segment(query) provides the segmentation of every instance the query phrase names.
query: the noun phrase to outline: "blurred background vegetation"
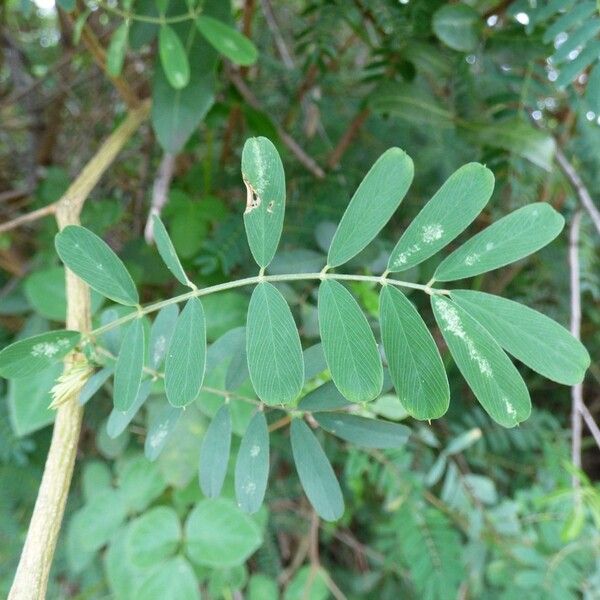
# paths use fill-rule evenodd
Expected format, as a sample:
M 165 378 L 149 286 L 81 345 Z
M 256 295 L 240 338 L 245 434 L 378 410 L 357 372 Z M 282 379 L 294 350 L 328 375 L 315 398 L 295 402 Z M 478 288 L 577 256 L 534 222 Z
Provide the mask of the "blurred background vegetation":
M 600 196 L 600 15 L 595 2 L 578 0 L 473 0 L 447 3 L 436 0 L 234 0 L 67 0 L 5 0 L 0 15 L 0 345 L 61 325 L 65 314 L 64 273 L 54 250 L 55 220 L 46 216 L 15 226 L 14 219 L 56 202 L 111 131 L 144 99 L 152 98 L 152 113 L 96 187 L 83 210 L 82 223 L 106 239 L 126 263 L 147 302 L 173 295 L 178 289 L 159 259 L 146 224 L 151 210 L 161 213 L 190 278 L 200 287 L 256 273 L 242 232 L 245 191 L 240 174 L 240 152 L 246 137 L 269 136 L 282 154 L 287 178 L 288 210 L 282 246 L 270 272 L 319 271 L 339 217 L 370 164 L 389 146 L 403 147 L 415 161 L 415 182 L 384 236 L 352 261 L 354 271 L 380 274 L 400 233 L 437 188 L 460 165 L 473 160 L 485 163 L 496 175 L 495 195 L 470 232 L 534 200 L 548 202 L 565 216 L 579 263 L 580 287 L 572 290 L 569 272 L 569 230 L 535 256 L 474 280 L 473 287 L 519 300 L 569 326 L 574 298 L 582 298 L 581 336 L 593 359 L 582 393 L 591 419 L 600 417 L 600 282 L 599 231 L 583 198 Z M 580 471 L 572 451 L 571 391 L 521 367 L 535 404 L 530 420 L 510 431 L 493 424 L 474 400 L 434 329 L 448 367 L 452 396 L 450 412 L 432 424 L 412 421 L 389 391 L 368 408 L 373 413 L 411 425 L 411 442 L 401 450 L 364 451 L 318 433 L 342 483 L 347 506 L 343 521 L 332 525 L 315 520 L 293 470 L 287 430 L 272 422 L 272 461 L 267 501 L 256 520 L 262 531 L 263 544 L 246 564 L 193 567 L 204 598 L 409 598 L 430 599 L 469 598 L 600 598 L 600 452 L 584 425 Z M 111 391 L 101 387 L 87 404 L 74 480 L 48 598 L 172 598 L 177 563 L 147 584 L 161 564 L 131 560 L 130 525 L 154 506 L 171 506 L 182 519 L 202 496 L 197 482 L 198 454 L 204 429 L 227 393 L 254 394 L 235 360 L 210 373 L 206 384 L 216 390 L 185 411 L 159 457 L 152 464 L 144 456 L 144 440 L 166 400 L 154 393 L 128 430 L 112 439 L 106 431 Z M 0 383 L 0 594 L 9 592 L 52 434 L 48 392 L 60 368 L 27 379 Z M 256 64 L 239 66 L 190 33 L 190 14 L 208 13 L 243 32 L 259 49 Z M 248 289 L 205 298 L 209 344 L 245 322 Z M 162 18 L 172 26 L 189 53 L 190 83 L 177 91 L 167 81 L 169 65 L 161 63 L 156 40 Z M 318 339 L 314 284 L 307 282 L 284 287 L 307 349 Z M 351 288 L 368 314 L 377 317 L 377 289 L 358 283 Z M 234 415 L 234 448 L 250 416 L 242 406 Z M 115 310 L 94 298 L 95 321 L 113 320 Z M 407 275 L 427 282 L 438 260 L 432 259 Z M 225 495 L 233 498 L 233 473 L 228 474 Z M 127 44 L 115 34 L 125 24 Z

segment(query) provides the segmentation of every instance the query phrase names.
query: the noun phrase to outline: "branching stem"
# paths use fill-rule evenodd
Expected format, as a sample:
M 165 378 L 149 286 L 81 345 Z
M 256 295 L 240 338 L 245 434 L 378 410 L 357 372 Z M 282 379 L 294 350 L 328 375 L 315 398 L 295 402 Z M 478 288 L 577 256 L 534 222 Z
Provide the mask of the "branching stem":
M 186 301 L 192 298 L 203 296 L 236 288 L 253 285 L 263 282 L 282 282 L 312 280 L 326 280 L 324 279 L 347 281 L 368 282 L 382 285 L 383 283 L 422 291 L 430 295 L 442 294 L 449 295 L 449 290 L 435 288 L 425 285 L 387 278 L 383 281 L 381 276 L 372 276 L 345 274 L 322 273 L 301 273 L 274 275 L 260 275 L 246 278 L 202 288 L 198 288 L 168 299 L 149 304 L 118 319 L 100 327 L 90 332 L 89 336 L 94 337 L 111 330 L 141 316 L 155 312 L 170 305 Z

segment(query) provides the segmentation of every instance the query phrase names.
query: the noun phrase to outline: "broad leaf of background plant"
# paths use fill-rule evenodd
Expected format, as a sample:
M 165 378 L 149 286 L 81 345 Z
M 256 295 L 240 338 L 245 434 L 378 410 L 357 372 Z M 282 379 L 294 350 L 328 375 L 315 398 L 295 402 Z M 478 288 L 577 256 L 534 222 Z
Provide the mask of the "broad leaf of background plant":
M 434 339 L 416 309 L 404 294 L 389 284 L 382 288 L 380 299 L 380 319 L 382 340 L 391 377 L 401 403 L 410 415 L 421 420 L 438 418 L 445 414 L 449 406 L 450 392 L 446 372 Z
M 531 254 L 551 242 L 564 228 L 564 218 L 547 203 L 534 203 L 517 210 L 497 221 L 470 239 L 451 254 L 439 265 L 434 274 L 435 279 L 441 281 L 450 281 L 470 277 L 507 265 Z
M 191 560 L 199 565 L 217 568 L 225 568 L 243 564 L 262 543 L 262 537 L 258 527 L 252 518 L 242 512 L 230 500 L 220 499 L 210 499 L 199 502 L 189 515 L 185 527 L 186 551 Z
M 447 46 L 455 50 L 462 52 L 470 52 L 476 49 L 479 39 L 482 18 L 472 7 L 465 4 L 458 3 L 444 6 L 435 12 L 432 22 L 433 30 L 437 37 Z
M 388 269 L 393 272 L 406 270 L 419 264 L 439 251 L 454 239 L 471 224 L 487 203 L 494 189 L 494 177 L 490 170 L 477 163 L 471 163 L 461 167 L 451 175 L 410 224 L 394 248 L 389 258 Z
M 272 405 L 292 403 L 298 396 L 304 383 L 304 364 L 299 334 L 289 307 L 280 292 L 270 283 L 264 282 L 257 285 L 253 292 L 248 311 L 247 330 L 247 352 L 250 377 L 257 394 L 265 403 Z
M 377 235 L 389 220 L 402 201 L 413 179 L 414 167 L 411 158 L 400 148 L 390 148 L 381 155 L 373 165 L 359 186 L 344 213 L 329 248 L 328 263 L 329 267 L 335 267 L 347 262 L 367 246 Z
M 174 554 L 181 540 L 181 527 L 179 518 L 172 508 L 165 506 L 159 506 L 149 510 L 132 522 L 129 532 L 129 544 L 131 561 L 138 567 L 149 567 Z
M 516 302 L 490 294 L 468 290 L 453 290 L 451 296 L 456 303 L 483 325 L 500 345 L 509 353 L 532 369 L 549 379 L 567 385 L 574 385 L 581 382 L 590 363 L 590 357 L 584 346 L 571 335 L 569 331 L 548 317 L 530 308 Z
M 133 600 L 147 600 L 156 598 L 162 600 L 179 600 L 184 598 L 188 600 L 200 600 L 199 584 L 193 569 L 187 560 L 183 556 L 179 555 L 158 564 L 142 582 L 135 592 Z
M 244 222 L 249 245 L 253 256 L 259 266 L 265 268 L 271 261 L 276 251 L 281 235 L 285 210 L 286 191 L 285 186 L 285 176 L 282 163 L 277 150 L 270 140 L 264 137 L 256 137 L 246 141 L 242 154 L 241 170 L 247 193 L 246 207 L 244 213 Z
M 310 502 L 320 517 L 327 521 L 335 521 L 343 515 L 344 509 L 344 501 L 340 487 L 332 467 L 326 455 L 315 436 L 303 420 L 299 419 L 293 419 L 291 425 L 291 442 L 294 460 L 301 484 Z
M 451 353 L 460 371 L 483 407 L 496 422 L 506 427 L 513 427 L 528 418 L 531 411 L 531 403 L 528 390 L 518 371 L 498 344 L 482 325 L 461 308 L 449 300 L 438 296 L 432 296 L 431 301 L 436 320 Z
M 372 400 L 380 393 L 383 383 L 383 370 L 380 356 L 374 336 L 368 322 L 356 301 L 343 285 L 333 280 L 321 282 L 319 289 L 318 309 L 319 315 L 319 327 L 325 356 L 335 385 L 346 398 L 353 402 L 364 402 Z

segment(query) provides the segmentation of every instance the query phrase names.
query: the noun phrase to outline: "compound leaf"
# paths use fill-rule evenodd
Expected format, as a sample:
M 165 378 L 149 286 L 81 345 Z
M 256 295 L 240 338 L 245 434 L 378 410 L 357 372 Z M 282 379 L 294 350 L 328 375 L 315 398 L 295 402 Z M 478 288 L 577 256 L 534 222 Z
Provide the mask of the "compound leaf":
M 439 265 L 434 274 L 434 278 L 439 281 L 451 281 L 474 276 L 506 265 L 525 257 L 550 243 L 564 227 L 564 218 L 547 203 L 534 203 L 521 208 L 505 216 L 476 235 L 452 253 Z
M 138 293 L 134 283 L 124 264 L 106 243 L 94 233 L 84 227 L 73 225 L 69 225 L 56 235 L 55 241 L 56 249 L 63 263 L 74 273 L 99 293 L 121 304 L 133 306 L 137 305 L 139 301 Z
M 242 438 L 235 466 L 235 492 L 238 505 L 245 513 L 256 513 L 261 507 L 266 490 L 269 470 L 269 438 L 267 422 L 263 412 L 259 410 L 251 420 Z
M 244 216 L 244 222 L 249 245 L 253 256 L 259 266 L 265 268 L 272 260 L 277 248 L 282 230 L 285 208 L 285 176 L 282 163 L 277 150 L 270 140 L 264 137 L 249 138 L 243 148 L 241 169 L 243 178 L 247 191 L 247 201 Z
M 204 377 L 206 358 L 206 328 L 204 312 L 201 302 L 196 298 L 190 298 L 178 318 L 169 347 L 165 362 L 165 389 L 168 400 L 173 407 L 183 407 L 195 400 L 200 391 Z
M 287 303 L 279 291 L 271 283 L 264 282 L 257 285 L 253 292 L 248 309 L 247 332 L 247 351 L 249 372 L 252 383 L 259 397 L 267 404 L 289 404 L 298 397 L 304 382 L 304 363 L 299 335 L 292 315 Z
M 410 224 L 394 248 L 389 259 L 388 270 L 394 272 L 406 270 L 422 262 L 435 254 L 454 239 L 471 224 L 487 203 L 494 189 L 494 177 L 490 170 L 478 163 L 470 163 L 461 167 L 451 175 Z
M 376 448 L 380 449 L 401 447 L 406 443 L 410 434 L 410 429 L 406 426 L 381 420 L 373 419 L 350 414 L 319 412 L 313 416 L 321 427 L 330 433 L 344 440 L 366 448 Z
M 363 402 L 372 400 L 380 393 L 383 383 L 383 369 L 375 338 L 367 320 L 356 301 L 343 285 L 333 280 L 326 280 L 320 283 L 318 301 L 319 327 L 326 360 L 331 372 L 332 378 L 339 391 L 351 402 Z
M 140 387 L 144 362 L 145 346 L 145 334 L 142 319 L 136 318 L 126 330 L 121 348 L 115 366 L 113 397 L 115 409 L 122 412 L 128 411 L 135 403 Z
M 61 330 L 44 333 L 15 342 L 4 348 L 0 353 L 0 376 L 7 378 L 19 378 L 28 376 L 44 370 L 61 360 L 76 346 L 80 339 L 81 335 L 78 331 Z
M 315 436 L 303 420 L 299 419 L 294 419 L 291 424 L 291 442 L 294 460 L 301 484 L 310 502 L 320 517 L 327 521 L 335 521 L 343 515 L 344 509 L 344 502 L 342 492 L 332 467 L 326 455 Z
M 351 200 L 338 226 L 329 249 L 328 262 L 329 267 L 336 267 L 350 260 L 370 243 L 390 219 L 404 197 L 413 179 L 414 167 L 411 158 L 400 148 L 390 148 L 381 155 L 373 165 L 359 186 Z
M 469 290 L 454 290 L 451 295 L 452 299 L 483 326 L 506 351 L 535 371 L 552 380 L 567 385 L 574 385 L 581 382 L 590 363 L 590 357 L 585 347 L 562 326 L 548 317 L 519 303 L 493 295 Z
M 380 299 L 380 319 L 382 339 L 391 377 L 401 403 L 410 415 L 421 420 L 439 418 L 448 410 L 450 395 L 449 386 L 443 363 L 433 337 L 414 306 L 404 294 L 390 285 L 385 285 L 381 292 Z
M 483 326 L 459 306 L 447 299 L 432 295 L 431 301 L 436 320 L 451 353 L 460 371 L 483 407 L 496 422 L 506 427 L 513 427 L 527 418 L 531 411 L 531 403 L 527 387 L 518 371 L 498 344 Z
M 205 433 L 200 452 L 199 474 L 200 486 L 205 496 L 213 498 L 220 495 L 227 471 L 230 454 L 232 425 L 229 406 L 225 403 L 217 412 Z

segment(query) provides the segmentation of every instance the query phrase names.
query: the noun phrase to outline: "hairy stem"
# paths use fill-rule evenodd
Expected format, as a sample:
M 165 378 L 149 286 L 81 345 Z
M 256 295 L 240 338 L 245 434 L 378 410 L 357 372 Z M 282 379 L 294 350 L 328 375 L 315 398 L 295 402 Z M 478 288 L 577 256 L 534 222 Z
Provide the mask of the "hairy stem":
M 202 288 L 196 288 L 186 293 L 141 307 L 137 310 L 90 332 L 90 338 L 99 335 L 124 324 L 141 316 L 155 312 L 167 306 L 186 301 L 190 299 L 236 288 L 257 284 L 263 282 L 282 282 L 312 280 L 337 280 L 376 283 L 382 285 L 391 285 L 419 290 L 431 295 L 438 294 L 448 295 L 450 291 L 425 285 L 392 279 L 382 276 L 372 276 L 345 274 L 339 274 L 322 272 L 320 273 L 310 273 L 271 275 L 259 275 Z
M 38 494 L 17 571 L 9 595 L 9 600 L 43 600 L 46 596 L 49 575 L 64 513 L 76 456 L 83 412 L 76 393 L 58 408 L 51 442 Z M 139 109 L 133 110 L 116 131 L 107 139 L 59 201 L 56 208 L 56 218 L 60 229 L 71 224 L 78 224 L 80 212 L 87 197 L 118 153 L 148 115 L 150 105 L 144 104 Z M 89 287 L 67 269 L 66 281 L 67 301 L 67 327 L 85 332 L 90 330 L 91 323 Z

